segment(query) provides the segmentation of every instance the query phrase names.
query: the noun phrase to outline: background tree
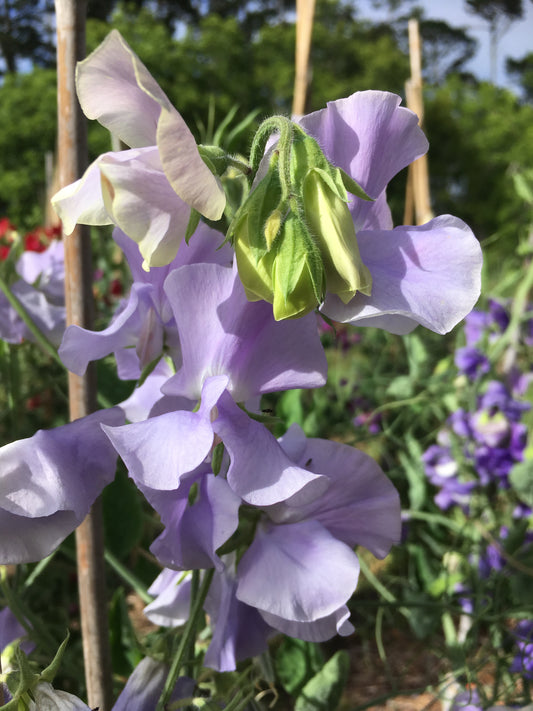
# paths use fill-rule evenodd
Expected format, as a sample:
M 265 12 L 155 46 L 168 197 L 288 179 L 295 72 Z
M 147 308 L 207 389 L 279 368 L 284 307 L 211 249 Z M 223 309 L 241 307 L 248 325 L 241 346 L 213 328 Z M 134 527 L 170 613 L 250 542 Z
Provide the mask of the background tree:
M 55 65 L 55 52 L 53 19 L 54 5 L 53 0 L 0 0 L 0 52 L 3 60 L 0 72 L 14 74 L 19 68 L 22 59 L 30 60 L 33 65 L 44 67 L 50 67 Z
M 530 52 L 521 59 L 516 59 L 508 58 L 506 62 L 506 69 L 507 73 L 517 80 L 521 87 L 524 93 L 524 97 L 528 102 L 533 102 L 533 52 Z
M 490 75 L 492 83 L 497 81 L 497 65 L 498 43 L 503 35 L 508 30 L 511 23 L 523 17 L 523 0 L 466 0 L 466 6 L 467 10 L 480 16 L 489 24 L 489 30 L 491 69 Z

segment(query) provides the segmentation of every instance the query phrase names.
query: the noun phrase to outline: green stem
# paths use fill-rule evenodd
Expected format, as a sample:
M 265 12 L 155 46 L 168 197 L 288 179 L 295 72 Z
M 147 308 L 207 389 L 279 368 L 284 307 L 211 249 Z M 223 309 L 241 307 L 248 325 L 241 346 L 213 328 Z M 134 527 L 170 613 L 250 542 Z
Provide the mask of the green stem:
M 396 597 L 384 586 L 372 572 L 360 555 L 359 558 L 360 568 L 361 572 L 372 586 L 373 586 L 388 603 L 398 604 Z M 403 606 L 399 606 L 398 609 L 406 618 L 410 618 L 412 613 L 411 611 Z
M 150 603 L 153 599 L 151 595 L 148 593 L 146 588 L 138 578 L 125 567 L 107 548 L 104 553 L 105 560 L 108 562 L 115 571 L 139 596 L 146 604 Z
M 0 289 L 4 294 L 10 304 L 15 310 L 21 319 L 28 328 L 38 344 L 43 348 L 43 350 L 62 366 L 63 365 L 53 344 L 48 339 L 39 329 L 33 321 L 24 307 L 14 294 L 13 294 L 4 280 L 0 275 Z
M 268 118 L 261 124 L 255 135 L 250 152 L 251 176 L 253 178 L 257 172 L 264 153 L 267 141 L 271 134 L 278 131 L 280 135 L 277 146 L 277 150 L 279 157 L 279 173 L 282 195 L 282 200 L 289 199 L 291 192 L 291 173 L 290 166 L 291 148 L 294 130 L 292 121 L 284 116 L 276 116 Z
M 214 574 L 214 568 L 206 571 L 196 599 L 191 600 L 191 612 L 182 635 L 177 652 L 172 662 L 165 684 L 162 694 L 157 704 L 156 711 L 164 711 L 165 707 L 171 695 L 179 675 L 185 655 L 196 632 L 197 623 Z

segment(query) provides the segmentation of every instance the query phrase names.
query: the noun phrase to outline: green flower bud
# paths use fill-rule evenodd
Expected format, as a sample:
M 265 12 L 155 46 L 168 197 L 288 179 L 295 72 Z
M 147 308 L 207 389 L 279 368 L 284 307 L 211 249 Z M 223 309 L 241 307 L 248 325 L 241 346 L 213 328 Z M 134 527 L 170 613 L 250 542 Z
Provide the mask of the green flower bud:
M 315 140 L 293 123 L 289 130 L 283 122 L 280 140 L 264 176 L 254 188 L 238 212 L 228 234 L 233 240 L 240 277 L 249 300 L 265 300 L 273 304 L 274 315 L 277 320 L 302 316 L 313 310 L 322 303 L 327 292 L 337 294 L 346 304 L 358 292 L 371 295 L 372 278 L 360 255 L 353 221 L 348 208 L 348 191 L 364 199 L 369 199 L 361 188 L 340 169 L 329 163 Z
M 262 299 L 273 304 L 274 318 L 278 320 L 300 317 L 313 310 L 320 304 L 323 287 L 323 272 L 318 253 L 310 240 L 305 224 L 296 216 L 290 214 L 284 222 L 281 232 L 275 242 L 275 247 L 256 260 L 250 241 L 249 220 L 242 220 L 235 229 L 235 250 L 239 274 L 249 300 L 254 301 Z
M 368 269 L 361 260 L 353 221 L 347 205 L 330 187 L 323 178 L 319 170 L 310 169 L 303 180 L 303 198 L 306 223 L 319 248 L 325 270 L 327 291 L 338 295 L 344 303 L 348 303 L 358 291 L 366 295 L 371 295 L 372 278 Z

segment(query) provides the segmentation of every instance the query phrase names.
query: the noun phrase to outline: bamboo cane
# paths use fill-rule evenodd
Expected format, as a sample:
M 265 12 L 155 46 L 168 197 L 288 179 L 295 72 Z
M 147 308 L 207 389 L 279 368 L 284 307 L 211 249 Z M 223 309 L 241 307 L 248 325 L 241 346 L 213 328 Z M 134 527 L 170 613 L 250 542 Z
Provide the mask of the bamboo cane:
M 76 532 L 81 625 L 88 700 L 89 705 L 102 711 L 110 711 L 112 691 L 106 597 L 105 590 L 101 501 L 97 500 L 87 517 Z M 59 181 L 61 186 L 72 183 L 82 175 L 87 163 L 87 134 L 86 123 L 77 101 L 75 87 L 75 63 L 84 57 L 85 49 L 85 24 L 86 0 L 55 0 L 57 36 L 58 102 L 58 155 Z M 65 294 L 68 324 L 76 324 L 89 329 L 92 324 L 92 268 L 90 236 L 88 228 L 78 226 L 72 235 L 65 239 Z M 70 420 L 85 416 L 96 409 L 96 385 L 94 368 L 89 368 L 85 376 L 79 377 L 69 372 Z
M 413 207 L 416 225 L 423 224 L 434 217 L 431 207 L 427 154 L 419 158 L 409 166 L 404 217 L 404 224 L 413 224 Z M 421 54 L 421 46 L 418 20 L 410 19 L 408 24 L 411 77 L 406 83 L 406 92 L 407 106 L 418 115 L 421 127 L 423 124 L 424 112 L 422 87 Z
M 297 0 L 296 37 L 295 62 L 295 75 L 292 114 L 297 116 L 305 114 L 310 74 L 309 62 L 313 21 L 315 5 L 315 0 Z

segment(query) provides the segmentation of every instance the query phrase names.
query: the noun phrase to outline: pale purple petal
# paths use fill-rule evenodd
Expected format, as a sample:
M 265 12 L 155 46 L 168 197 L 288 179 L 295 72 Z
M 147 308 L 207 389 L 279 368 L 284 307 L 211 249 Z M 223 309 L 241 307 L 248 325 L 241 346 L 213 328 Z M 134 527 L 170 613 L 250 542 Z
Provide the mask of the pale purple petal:
M 362 259 L 371 272 L 373 280 L 371 297 L 359 293 L 346 305 L 335 295 L 328 295 L 321 310 L 336 321 L 380 327 L 397 334 L 407 333 L 420 324 L 438 333 L 448 333 L 472 308 L 479 297 L 481 280 L 480 276 L 482 257 L 479 243 L 467 225 L 456 217 L 444 215 L 418 227 L 402 226 L 390 231 L 371 231 L 358 233 L 358 243 Z
M 210 618 L 211 625 L 214 629 L 210 645 L 206 653 L 204 661 L 205 666 L 209 667 L 221 672 L 234 671 L 238 662 L 258 655 L 266 650 L 268 637 L 274 632 L 261 616 L 257 610 L 237 600 L 235 593 L 236 586 L 234 576 L 229 574 L 227 567 L 222 573 L 215 575 L 205 602 L 205 609 Z
M 303 521 L 295 524 L 265 526 L 258 529 L 255 539 L 240 561 L 237 572 L 238 576 L 237 598 L 247 604 L 286 620 L 298 622 L 311 622 L 331 615 L 348 601 L 356 587 L 359 573 L 359 563 L 356 555 L 348 546 L 337 540 L 317 521 Z
M 152 492 L 145 492 L 149 501 L 160 515 L 166 528 L 149 549 L 163 565 L 184 570 L 215 567 L 223 567 L 215 551 L 227 541 L 238 527 L 238 513 L 241 500 L 232 491 L 225 480 L 212 474 L 207 474 L 200 477 L 196 482 L 198 488 L 196 499 L 192 505 L 188 503 L 189 489 L 182 487 L 176 492 L 165 492 L 166 497 L 160 493 Z
M 171 106 L 162 108 L 157 128 L 157 143 L 164 171 L 173 189 L 184 201 L 208 219 L 215 221 L 220 219 L 223 215 L 226 203 L 225 193 L 220 181 L 211 171 L 201 158 L 194 138 L 180 114 Z
M 154 711 L 161 695 L 169 672 L 169 667 L 165 664 L 150 657 L 144 657 L 135 668 L 114 705 L 111 711 Z M 169 699 L 169 705 L 181 699 L 190 697 L 194 693 L 195 681 L 187 677 L 179 677 Z
M 186 573 L 165 568 L 147 591 L 156 598 L 144 608 L 143 613 L 153 624 L 166 627 L 176 627 L 185 624 L 189 616 L 190 610 L 191 584 L 191 573 Z
M 246 415 L 233 401 L 228 393 L 224 393 L 217 404 L 219 416 L 213 424 L 214 431 L 222 439 L 230 457 L 231 462 L 227 475 L 228 482 L 234 492 L 248 503 L 257 506 L 268 506 L 298 495 L 299 500 L 307 502 L 309 498 L 314 497 L 327 486 L 327 480 L 295 465 L 283 451 L 274 437 L 265 426 Z
M 183 200 L 209 219 L 217 220 L 222 216 L 225 205 L 225 194 L 217 178 L 213 175 L 200 156 L 194 137 L 180 115 L 173 107 L 167 97 L 141 62 L 117 31 L 112 31 L 100 46 L 85 60 L 79 65 L 77 73 L 77 89 L 82 107 L 87 116 L 97 120 L 131 147 L 149 146 L 157 143 L 165 172 L 172 187 Z
M 273 521 L 291 521 L 311 518 L 321 523 L 331 534 L 351 547 L 358 545 L 364 546 L 379 558 L 385 557 L 393 544 L 400 542 L 401 528 L 401 507 L 398 493 L 376 462 L 369 456 L 345 444 L 321 439 L 309 439 L 298 463 L 308 462 L 308 468 L 315 473 L 327 476 L 331 482 L 329 488 L 313 502 L 299 507 L 292 507 L 282 503 L 267 512 Z
M 128 151 L 132 159 L 125 160 L 123 155 L 110 153 L 101 158 L 99 165 L 102 176 L 102 194 L 106 209 L 113 222 L 137 244 L 146 264 L 151 267 L 167 265 L 175 258 L 189 221 L 190 207 L 175 192 L 170 185 L 162 169 L 157 146 L 143 151 Z
M 77 224 L 98 225 L 112 224 L 112 220 L 108 214 L 104 204 L 101 185 L 101 175 L 99 165 L 100 160 L 108 154 L 103 154 L 89 166 L 82 177 L 73 183 L 64 187 L 55 194 L 51 200 L 52 205 L 61 220 L 64 233 L 70 235 Z M 124 150 L 124 154 L 129 153 Z
M 399 106 L 401 98 L 395 94 L 379 91 L 362 91 L 345 98 L 328 103 L 326 108 L 303 117 L 299 122 L 307 132 L 317 139 L 327 158 L 335 165 L 344 169 L 374 199 L 379 198 L 394 175 L 428 150 L 428 142 L 418 124 L 418 117 L 410 110 Z M 357 230 L 370 226 L 374 219 L 371 214 L 375 208 L 374 204 L 354 197 L 351 210 Z M 378 205 L 378 210 L 383 211 L 383 205 Z
M 316 320 L 313 314 L 298 320 L 275 322 L 270 304 L 260 301 L 251 303 L 247 300 L 236 270 L 213 264 L 195 264 L 171 272 L 164 285 L 179 330 L 183 365 L 179 372 L 165 386 L 164 393 L 197 398 L 205 378 L 211 375 L 226 374 L 229 378 L 228 388 L 236 401 L 245 401 L 253 395 L 294 388 L 321 387 L 326 381 L 327 363 L 317 330 Z
M 51 303 L 43 292 L 21 280 L 14 283 L 11 287 L 11 292 L 20 302 L 34 323 L 45 336 L 55 345 L 59 345 L 65 329 L 66 319 L 66 311 L 64 306 Z M 24 338 L 31 341 L 36 339 L 26 325 L 22 323 L 18 314 L 13 313 L 12 319 L 8 317 L 8 325 L 10 322 L 15 335 L 19 334 Z M 21 323 L 20 329 L 15 325 Z M 9 310 L 14 311 L 10 305 Z
M 95 413 L 53 430 L 40 430 L 30 438 L 10 443 L 0 449 L 0 552 L 0 559 L 3 564 L 35 561 L 45 557 L 81 522 L 104 487 L 113 480 L 116 466 L 116 454 L 101 429 L 101 423 L 117 425 L 125 420 L 119 407 Z
M 64 243 L 60 240 L 53 240 L 44 252 L 25 251 L 18 260 L 16 264 L 16 271 L 23 280 L 29 284 L 33 284 L 39 279 L 38 289 L 46 294 L 47 298 L 56 305 L 64 305 L 64 280 L 65 276 L 64 255 Z
M 336 635 L 347 636 L 353 633 L 354 629 L 353 625 L 349 622 L 350 612 L 347 606 L 343 605 L 333 613 L 325 617 L 309 622 L 300 622 L 290 621 L 266 612 L 261 613 L 265 621 L 272 627 L 289 636 L 312 642 L 323 642 L 328 640 Z
M 97 120 L 107 129 L 130 147 L 155 146 L 157 125 L 162 105 L 170 106 L 169 100 L 142 63 L 124 40 L 118 31 L 112 30 L 103 42 L 84 60 L 78 64 L 76 75 L 77 94 L 83 110 L 88 118 Z
M 171 375 L 173 371 L 165 359 L 163 358 L 158 363 L 152 373 L 147 377 L 142 385 L 136 387 L 129 398 L 119 404 L 129 422 L 139 422 L 147 420 L 156 402 L 163 398 L 161 391 L 161 387 Z
M 214 436 L 211 420 L 211 412 L 227 383 L 227 378 L 211 378 L 204 387 L 201 406 L 198 412 L 179 411 L 167 413 L 148 420 L 119 427 L 103 427 L 106 433 L 128 468 L 130 475 L 139 486 L 152 489 L 171 490 L 178 488 L 181 477 L 194 471 L 210 453 L 213 444 Z
M 75 325 L 69 326 L 65 331 L 61 345 L 58 352 L 62 361 L 67 368 L 78 375 L 83 375 L 90 361 L 97 360 L 122 349 L 136 346 L 139 340 L 142 322 L 149 315 L 151 290 L 149 285 L 134 284 L 124 308 L 116 314 L 110 325 L 102 331 L 98 332 L 88 330 Z M 140 377 L 141 367 L 137 358 L 137 366 L 134 372 L 120 373 L 123 377 L 128 376 L 134 379 Z M 162 332 L 160 338 L 160 353 L 162 345 Z
M 20 644 L 20 648 L 27 654 L 30 654 L 36 646 L 32 641 L 25 639 L 28 634 L 26 630 L 17 619 L 9 607 L 6 607 L 0 611 L 0 652 L 3 652 L 7 646 L 16 640 L 24 637 L 24 641 Z

